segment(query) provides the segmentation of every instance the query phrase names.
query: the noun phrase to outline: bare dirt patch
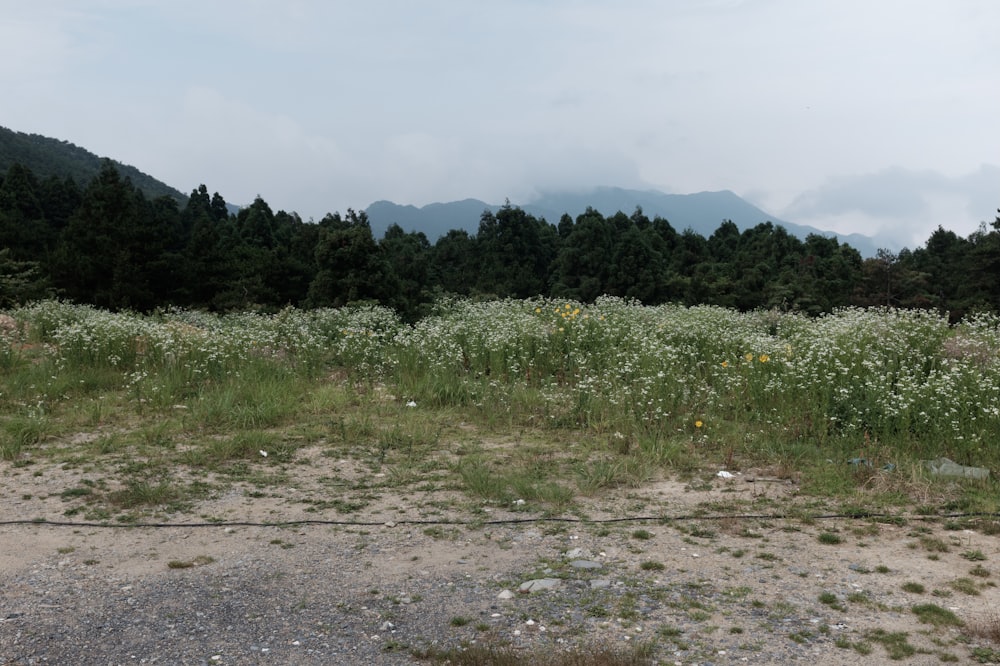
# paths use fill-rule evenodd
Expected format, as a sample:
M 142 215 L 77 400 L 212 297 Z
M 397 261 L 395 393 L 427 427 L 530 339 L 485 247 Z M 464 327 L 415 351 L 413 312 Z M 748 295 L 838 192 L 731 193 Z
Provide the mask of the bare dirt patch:
M 518 506 L 475 505 L 455 489 L 381 484 L 379 473 L 353 462 L 302 450 L 303 464 L 289 465 L 287 488 L 235 482 L 182 515 L 151 515 L 151 522 L 203 524 L 196 527 L 94 527 L 63 515 L 74 500 L 59 496 L 62 489 L 80 484 L 80 470 L 6 468 L 0 479 L 5 521 L 66 521 L 78 525 L 6 524 L 0 527 L 0 663 L 201 663 L 398 664 L 414 662 L 420 649 L 486 641 L 561 651 L 595 643 L 623 647 L 654 641 L 654 663 L 882 663 L 893 654 L 914 665 L 1000 657 L 1000 647 L 974 635 L 969 627 L 989 620 L 1000 602 L 1000 540 L 957 519 L 816 517 L 794 483 L 758 471 L 728 479 L 662 480 L 582 499 L 572 514 L 546 517 Z M 913 608 L 930 604 L 954 615 L 955 623 L 929 624 Z M 542 578 L 556 581 L 550 591 L 522 593 L 521 585 Z

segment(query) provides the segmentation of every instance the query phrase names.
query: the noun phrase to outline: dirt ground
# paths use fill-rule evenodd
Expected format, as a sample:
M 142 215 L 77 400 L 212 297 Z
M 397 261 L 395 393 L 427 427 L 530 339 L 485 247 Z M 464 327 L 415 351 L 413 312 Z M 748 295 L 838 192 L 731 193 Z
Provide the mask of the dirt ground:
M 352 475 L 351 462 L 317 458 L 314 465 L 303 466 L 294 487 L 265 491 L 237 484 L 183 514 L 151 517 L 172 527 L 83 526 L 84 517 L 64 515 L 71 502 L 59 494 L 80 481 L 78 470 L 0 468 L 3 514 L 0 529 L 0 664 L 285 664 L 405 664 L 434 648 L 445 650 L 474 642 L 511 646 L 526 655 L 600 645 L 621 649 L 653 641 L 652 663 L 676 664 L 884 663 L 896 648 L 906 664 L 990 662 L 1000 656 L 1000 647 L 980 634 L 1000 625 L 1000 538 L 955 519 L 803 517 L 820 513 L 792 482 L 747 473 L 692 483 L 668 479 L 583 500 L 581 510 L 551 521 L 519 504 L 469 509 L 468 498 L 449 490 L 369 491 L 367 505 L 351 512 L 305 500 L 335 493 L 320 480 Z M 556 581 L 550 591 L 525 592 L 521 587 L 536 580 Z M 260 523 L 309 521 L 277 527 Z

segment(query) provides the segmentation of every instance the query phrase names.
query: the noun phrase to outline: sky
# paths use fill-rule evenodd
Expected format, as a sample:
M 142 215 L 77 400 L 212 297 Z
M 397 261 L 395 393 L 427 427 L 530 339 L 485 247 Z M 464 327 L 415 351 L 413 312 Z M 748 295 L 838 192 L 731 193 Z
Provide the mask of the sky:
M 449 0 L 0 0 L 0 126 L 64 140 L 133 166 L 186 193 L 203 184 L 233 204 L 246 205 L 259 195 L 275 210 L 295 211 L 306 220 L 384 200 L 416 205 L 469 198 L 528 205 L 540 192 L 613 186 L 679 193 L 731 190 L 779 219 L 832 231 L 893 237 L 911 248 L 921 245 L 938 225 L 966 236 L 996 217 L 1000 196 L 1000 1 L 980 0 Z

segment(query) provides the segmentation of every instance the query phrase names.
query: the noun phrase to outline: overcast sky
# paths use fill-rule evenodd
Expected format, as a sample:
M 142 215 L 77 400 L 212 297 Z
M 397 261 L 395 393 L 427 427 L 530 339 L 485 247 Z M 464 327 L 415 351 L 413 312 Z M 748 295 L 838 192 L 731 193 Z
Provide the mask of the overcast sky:
M 539 191 L 609 185 L 682 193 L 730 189 L 781 219 L 840 232 L 893 233 L 914 248 L 939 225 L 965 235 L 996 216 L 1000 196 L 1000 1 L 989 0 L 266 0 L 0 0 L 0 126 L 62 139 L 129 164 L 187 193 L 203 182 L 231 203 L 248 204 L 258 193 L 276 210 L 297 211 L 305 220 L 387 199 L 416 205 L 467 198 L 528 204 Z

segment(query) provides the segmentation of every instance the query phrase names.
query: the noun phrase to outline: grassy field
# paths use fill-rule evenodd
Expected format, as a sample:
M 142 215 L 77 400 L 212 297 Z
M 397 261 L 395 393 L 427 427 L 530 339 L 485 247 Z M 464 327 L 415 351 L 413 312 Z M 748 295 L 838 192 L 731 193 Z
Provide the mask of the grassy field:
M 848 510 L 916 510 L 929 514 L 996 512 L 996 482 L 933 478 L 920 461 L 946 456 L 959 463 L 998 470 L 1000 452 L 1000 319 L 980 315 L 955 327 L 929 312 L 848 309 L 815 319 L 772 311 L 742 313 L 715 307 L 649 307 L 607 297 L 592 305 L 552 300 L 441 301 L 432 315 L 411 326 L 379 307 L 218 316 L 174 309 L 150 315 L 116 314 L 51 300 L 0 313 L 0 470 L 41 475 L 48 465 L 87 471 L 87 482 L 65 488 L 68 516 L 123 521 L 187 511 L 229 482 L 249 481 L 262 489 L 293 482 L 297 451 L 308 446 L 381 472 L 382 488 L 445 488 L 461 492 L 475 506 L 524 500 L 526 510 L 552 514 L 574 511 L 579 498 L 665 476 L 708 477 L 719 471 L 764 470 L 775 477 L 796 479 L 803 491 Z M 343 512 L 360 511 L 364 504 L 344 502 Z
M 400 497 L 432 523 L 423 534 L 448 539 L 458 515 L 466 530 L 503 510 L 537 518 L 568 516 L 585 520 L 602 498 L 626 497 L 614 510 L 630 515 L 649 509 L 629 493 L 663 478 L 683 479 L 693 489 L 711 488 L 719 470 L 793 484 L 786 503 L 755 494 L 753 502 L 720 501 L 703 508 L 718 519 L 745 513 L 781 513 L 806 526 L 822 513 L 920 523 L 941 521 L 947 531 L 969 528 L 995 535 L 998 496 L 996 480 L 934 477 L 923 462 L 945 456 L 962 465 L 1000 470 L 1000 318 L 980 316 L 954 326 L 928 312 L 848 309 L 818 318 L 772 311 L 744 313 L 713 307 L 648 306 L 607 298 L 592 305 L 552 300 L 441 301 L 431 315 L 411 326 L 380 306 L 219 316 L 175 309 L 140 317 L 49 300 L 0 313 L 0 474 L 21 496 L 21 506 L 54 507 L 67 521 L 123 524 L 227 520 L 203 507 L 234 492 L 251 504 L 278 499 L 267 507 L 268 522 L 282 523 L 288 510 L 364 524 Z M 450 663 L 541 663 L 601 666 L 648 663 L 654 640 L 621 652 L 578 650 L 544 661 L 501 645 L 455 649 L 422 657 Z M 915 651 L 902 634 L 882 631 L 836 646 L 867 655 L 878 642 L 894 660 Z M 949 544 L 926 535 L 917 542 L 935 559 Z M 824 531 L 815 539 L 819 547 L 837 547 L 847 532 Z M 965 632 L 996 640 L 995 617 Z M 915 608 L 936 622 L 944 609 L 926 603 Z M 960 592 L 979 595 L 978 579 L 965 577 Z M 652 575 L 665 565 L 649 559 L 639 569 Z M 986 554 L 969 548 L 961 557 L 978 564 Z M 170 568 L 195 567 L 198 558 L 168 562 Z M 834 608 L 843 601 L 826 592 L 819 601 Z M 650 539 L 652 532 L 635 528 L 631 540 Z M 922 595 L 925 586 L 911 581 L 904 591 Z M 691 526 L 685 540 L 706 535 Z M 978 565 L 969 576 L 990 576 Z

